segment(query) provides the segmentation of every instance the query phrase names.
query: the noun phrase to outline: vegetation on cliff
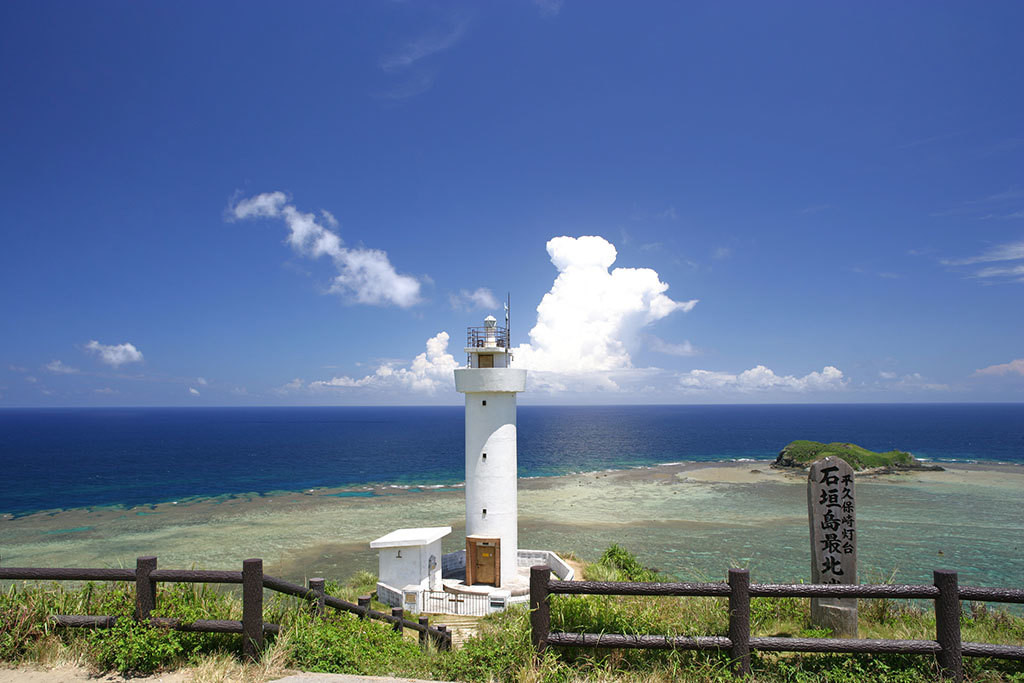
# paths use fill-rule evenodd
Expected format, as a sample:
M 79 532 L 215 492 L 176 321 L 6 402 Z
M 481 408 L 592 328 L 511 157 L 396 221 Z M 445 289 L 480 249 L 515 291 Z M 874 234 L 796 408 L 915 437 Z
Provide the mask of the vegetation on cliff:
M 727 652 L 553 648 L 538 660 L 530 644 L 529 611 L 518 607 L 481 620 L 478 633 L 452 652 L 420 651 L 412 632 L 395 633 L 387 623 L 361 620 L 345 612 L 316 617 L 304 603 L 278 595 L 264 603 L 265 619 L 281 624 L 281 634 L 270 642 L 257 664 L 242 663 L 238 636 L 174 632 L 131 622 L 135 588 L 130 584 L 86 584 L 78 589 L 50 584 L 16 584 L 0 590 L 0 667 L 3 663 L 51 667 L 69 663 L 85 664 L 93 670 L 144 673 L 187 667 L 191 679 L 199 681 L 268 681 L 294 670 L 412 677 L 447 681 L 514 682 L 630 681 L 637 683 L 665 683 L 682 680 L 732 683 L 731 664 Z M 552 629 L 572 632 L 725 636 L 728 632 L 728 599 L 712 597 L 671 598 L 635 596 L 560 595 L 552 597 Z M 810 683 L 818 681 L 912 683 L 938 680 L 935 657 L 904 655 L 832 655 L 756 652 L 751 657 L 756 681 Z M 935 638 L 935 612 L 911 601 L 860 600 L 860 637 L 928 640 Z M 184 618 L 241 618 L 241 603 L 234 594 L 203 585 L 159 585 L 159 614 Z M 751 600 L 751 629 L 756 636 L 827 637 L 830 632 L 811 626 L 808 600 L 756 598 Z M 960 622 L 964 641 L 1021 645 L 1024 641 L 1024 618 L 967 602 Z M 646 581 L 666 579 L 620 546 L 612 546 L 594 563 L 584 564 L 583 579 Z M 1018 662 L 965 657 L 966 679 L 974 681 L 1024 681 L 1024 670 Z M 113 614 L 126 619 L 114 629 L 91 631 L 53 628 L 46 617 L 55 614 Z M 329 593 L 351 600 L 372 588 L 376 577 L 363 572 L 345 584 L 328 583 Z
M 851 443 L 835 442 L 827 444 L 808 440 L 795 440 L 783 448 L 772 467 L 789 467 L 804 468 L 818 460 L 831 456 L 839 457 L 845 461 L 856 471 L 873 468 L 888 468 L 894 470 L 929 470 L 942 471 L 941 467 L 925 464 L 913 457 L 909 452 L 894 450 L 881 453 L 875 452 Z

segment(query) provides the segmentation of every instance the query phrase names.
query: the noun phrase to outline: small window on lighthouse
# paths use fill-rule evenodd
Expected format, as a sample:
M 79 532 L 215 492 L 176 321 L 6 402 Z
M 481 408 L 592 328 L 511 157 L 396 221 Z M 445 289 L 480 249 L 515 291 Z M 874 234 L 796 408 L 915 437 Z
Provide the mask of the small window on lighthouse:
M 485 516 L 487 513 L 487 509 L 485 508 L 483 509 L 482 510 L 482 514 Z
M 487 454 L 485 453 L 482 454 L 482 459 L 485 460 L 487 459 Z
M 486 400 L 482 400 L 482 405 L 484 406 L 488 405 L 487 404 Z
M 493 354 L 478 354 L 478 368 L 494 368 L 494 358 Z

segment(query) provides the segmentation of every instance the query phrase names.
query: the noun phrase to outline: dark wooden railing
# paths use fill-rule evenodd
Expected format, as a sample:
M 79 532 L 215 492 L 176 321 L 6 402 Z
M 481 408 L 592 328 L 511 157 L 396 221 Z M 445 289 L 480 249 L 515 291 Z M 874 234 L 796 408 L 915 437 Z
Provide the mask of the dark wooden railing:
M 934 571 L 934 585 L 751 584 L 748 570 L 730 569 L 727 583 L 656 583 L 565 581 L 552 580 L 549 567 L 536 565 L 530 572 L 531 637 L 534 647 L 540 653 L 550 646 L 651 649 L 722 650 L 729 652 L 738 675 L 750 675 L 750 654 L 752 650 L 783 652 L 924 654 L 936 656 L 944 677 L 961 681 L 963 674 L 962 656 L 971 656 L 1024 660 L 1024 647 L 983 643 L 961 642 L 960 624 L 961 600 L 1009 603 L 1024 603 L 1024 590 L 959 587 L 956 572 Z M 758 637 L 750 636 L 750 601 L 752 597 L 904 598 L 934 600 L 936 612 L 936 640 L 915 640 Z M 729 636 L 674 636 L 552 632 L 550 628 L 550 594 L 669 596 L 716 596 L 729 598 Z
M 396 631 L 408 628 L 418 632 L 421 646 L 431 641 L 440 649 L 451 649 L 451 635 L 444 625 L 429 626 L 424 616 L 416 622 L 405 619 L 403 609 L 395 608 L 388 614 L 371 609 L 369 596 L 360 596 L 357 605 L 326 594 L 324 578 L 311 578 L 306 587 L 264 574 L 262 559 L 245 560 L 241 571 L 158 570 L 156 556 L 138 557 L 136 569 L 54 568 L 0 568 L 0 580 L 61 581 L 97 581 L 134 582 L 136 586 L 136 602 L 134 619 L 148 622 L 154 626 L 181 631 L 216 633 L 237 633 L 243 635 L 243 653 L 254 660 L 263 646 L 265 633 L 279 633 L 280 625 L 263 622 L 263 589 L 297 597 L 313 604 L 315 613 L 323 616 L 326 607 L 355 614 L 364 619 L 373 619 L 391 623 Z M 229 620 L 200 620 L 186 622 L 173 618 L 157 618 L 150 615 L 156 607 L 156 585 L 161 582 L 234 584 L 242 584 L 243 613 L 241 621 Z M 102 615 L 51 615 L 51 621 L 59 626 L 78 628 L 110 628 L 116 624 L 118 617 Z

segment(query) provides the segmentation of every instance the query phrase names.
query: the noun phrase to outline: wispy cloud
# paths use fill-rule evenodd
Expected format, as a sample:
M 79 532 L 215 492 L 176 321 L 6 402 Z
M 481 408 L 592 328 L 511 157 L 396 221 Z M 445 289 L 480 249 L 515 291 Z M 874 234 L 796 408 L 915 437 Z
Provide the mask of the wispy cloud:
M 662 220 L 675 220 L 678 218 L 678 214 L 676 208 L 671 205 L 664 210 L 656 214 L 655 217 Z
M 420 303 L 420 282 L 414 277 L 397 273 L 384 250 L 345 247 L 339 235 L 321 224 L 314 213 L 304 213 L 288 202 L 287 195 L 277 190 L 237 201 L 229 210 L 228 220 L 242 220 L 258 218 L 276 218 L 284 221 L 289 230 L 288 242 L 296 252 L 314 259 L 327 255 L 334 262 L 337 272 L 329 291 L 352 299 L 358 303 L 375 305 L 390 304 L 405 308 Z
M 188 391 L 190 395 L 195 396 L 199 396 L 200 392 L 194 388 L 192 387 L 188 387 Z
M 375 96 L 386 99 L 402 100 L 414 97 L 427 91 L 433 86 L 435 78 L 435 70 L 421 70 L 407 79 L 385 90 L 379 91 Z
M 542 15 L 548 17 L 552 17 L 557 16 L 560 12 L 564 3 L 564 0 L 534 0 L 534 4 L 538 7 Z
M 973 374 L 976 376 L 1000 376 L 1019 375 L 1024 376 L 1024 358 L 1020 359 L 1016 359 L 1007 363 L 989 366 L 981 369 L 976 370 Z
M 945 259 L 940 262 L 944 265 L 956 266 L 971 265 L 981 263 L 997 262 L 1024 259 L 1024 240 L 1017 242 L 1009 243 L 992 247 L 978 255 L 970 257 L 958 259 Z
M 1007 220 L 1024 219 L 1024 210 L 1001 214 L 990 213 L 979 217 L 979 220 Z
M 434 54 L 450 49 L 454 46 L 464 37 L 469 26 L 469 21 L 464 17 L 456 17 L 452 22 L 451 26 L 445 29 L 428 32 L 408 42 L 394 52 L 384 57 L 379 64 L 385 72 L 392 72 L 407 68 Z
M 681 343 L 673 343 L 667 342 L 656 336 L 650 335 L 648 338 L 649 345 L 652 350 L 659 353 L 676 356 L 686 357 L 698 355 L 700 351 L 692 345 L 689 340 L 685 340 Z
M 75 374 L 79 373 L 79 369 L 64 364 L 60 359 L 56 359 L 46 364 L 45 369 L 56 374 Z
M 436 68 L 428 67 L 426 63 L 431 57 L 454 47 L 465 37 L 470 26 L 470 20 L 464 16 L 456 16 L 451 19 L 448 26 L 423 33 L 382 58 L 379 66 L 385 73 L 402 78 L 399 82 L 378 93 L 378 97 L 397 100 L 414 97 L 430 89 L 436 80 L 437 72 Z
M 879 375 L 883 382 L 878 383 L 878 387 L 886 390 L 907 391 L 931 391 L 942 392 L 951 390 L 948 384 L 933 382 L 916 372 L 900 375 L 898 373 L 882 371 Z
M 984 264 L 1001 264 L 987 266 L 976 270 L 967 276 L 973 279 L 981 280 L 987 284 L 993 284 L 1003 282 L 1024 282 L 1024 263 L 1010 263 L 1024 260 L 1024 240 L 991 247 L 978 255 L 956 259 L 944 259 L 939 261 L 944 265 L 956 268 Z
M 974 273 L 973 277 L 978 278 L 1001 278 L 1005 277 L 1010 278 L 1024 278 L 1024 264 L 1004 267 L 993 266 L 985 267 Z
M 273 391 L 281 396 L 300 391 L 304 388 L 304 381 L 300 378 L 296 378 L 273 390 Z
M 469 311 L 478 309 L 491 310 L 499 308 L 499 303 L 490 289 L 484 287 L 480 287 L 473 291 L 463 289 L 456 293 L 452 293 L 448 298 L 453 309 Z

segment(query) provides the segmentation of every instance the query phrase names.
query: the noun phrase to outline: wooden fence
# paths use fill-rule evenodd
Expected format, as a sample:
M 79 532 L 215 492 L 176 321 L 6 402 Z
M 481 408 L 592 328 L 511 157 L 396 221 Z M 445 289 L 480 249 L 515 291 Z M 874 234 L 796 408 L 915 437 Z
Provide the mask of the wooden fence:
M 534 566 L 530 572 L 531 639 L 539 654 L 548 646 L 729 651 L 738 675 L 750 675 L 750 650 L 785 652 L 922 654 L 936 656 L 944 677 L 961 680 L 963 675 L 962 656 L 971 656 L 1024 660 L 1024 647 L 982 643 L 962 642 L 960 630 L 961 600 L 1024 604 L 1024 590 L 959 587 L 956 572 L 935 570 L 933 585 L 751 584 L 748 570 L 729 569 L 727 583 L 654 583 L 567 581 L 551 580 L 548 566 Z M 750 636 L 750 601 L 751 597 L 864 598 L 934 599 L 936 614 L 936 640 L 843 639 L 825 638 L 757 637 Z M 674 596 L 708 596 L 729 597 L 729 636 L 677 636 L 550 632 L 550 594 Z
M 264 574 L 262 559 L 245 560 L 241 571 L 159 570 L 155 556 L 138 557 L 136 569 L 42 568 L 0 568 L 0 580 L 113 581 L 134 582 L 136 587 L 136 602 L 134 619 L 147 621 L 154 626 L 182 631 L 216 633 L 237 633 L 243 635 L 243 651 L 249 658 L 256 658 L 263 646 L 265 633 L 279 633 L 279 625 L 263 622 L 263 593 L 265 589 L 299 598 L 313 604 L 317 614 L 324 614 L 326 607 L 355 614 L 364 619 L 374 619 L 389 622 L 400 633 L 405 627 L 417 631 L 422 647 L 432 640 L 441 649 L 451 649 L 451 635 L 444 625 L 429 626 L 425 616 L 415 622 L 405 619 L 403 609 L 395 608 L 388 614 L 370 609 L 370 596 L 360 596 L 357 605 L 326 594 L 324 578 L 312 578 L 306 587 Z M 243 611 L 242 620 L 200 620 L 183 623 L 180 619 L 150 617 L 156 607 L 157 587 L 158 582 L 233 584 L 242 584 Z M 71 615 L 51 615 L 51 621 L 59 626 L 85 628 L 110 628 L 119 618 L 112 616 Z

